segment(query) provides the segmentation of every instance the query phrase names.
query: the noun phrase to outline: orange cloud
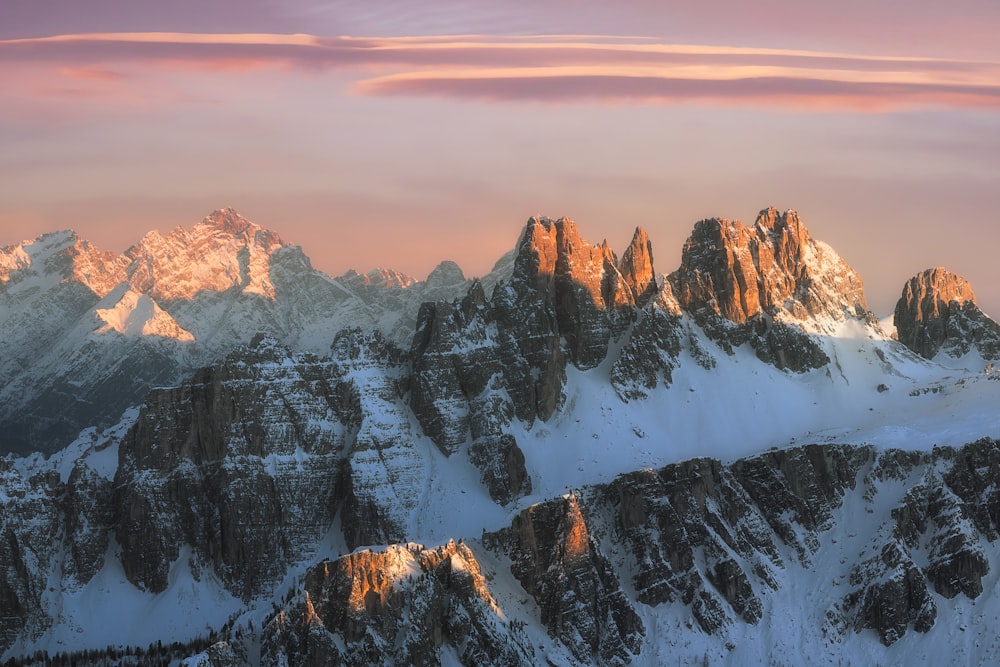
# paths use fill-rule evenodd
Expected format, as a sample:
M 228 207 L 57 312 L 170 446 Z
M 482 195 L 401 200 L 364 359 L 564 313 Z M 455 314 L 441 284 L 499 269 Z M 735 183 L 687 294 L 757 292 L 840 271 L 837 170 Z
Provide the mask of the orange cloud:
M 58 67 L 58 73 L 65 77 L 83 79 L 95 81 L 114 82 L 121 80 L 124 76 L 117 72 L 106 69 L 94 67 L 67 67 Z
M 425 95 L 475 99 L 650 104 L 696 103 L 721 106 L 744 104 L 823 111 L 840 110 L 879 112 L 920 107 L 977 108 L 1000 107 L 1000 63 L 765 48 L 662 44 L 644 38 L 577 36 L 500 37 L 475 35 L 383 38 L 321 37 L 313 35 L 142 33 L 70 35 L 0 41 L 0 60 L 13 66 L 54 62 L 62 75 L 97 81 L 113 81 L 118 67 L 179 67 L 217 76 L 271 67 L 317 73 L 332 68 L 357 73 L 351 93 L 370 96 Z

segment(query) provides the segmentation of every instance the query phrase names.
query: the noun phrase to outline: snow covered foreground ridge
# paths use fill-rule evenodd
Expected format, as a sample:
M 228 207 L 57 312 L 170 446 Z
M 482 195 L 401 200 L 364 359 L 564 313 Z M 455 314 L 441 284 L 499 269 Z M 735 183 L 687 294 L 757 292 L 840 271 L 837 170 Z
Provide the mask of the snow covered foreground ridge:
M 507 280 L 491 291 L 472 281 L 460 300 L 424 304 L 408 350 L 376 331 L 345 330 L 322 356 L 296 351 L 278 337 L 261 336 L 171 388 L 157 389 L 110 431 L 90 430 L 47 462 L 36 456 L 3 463 L 0 617 L 9 654 L 193 639 L 212 629 L 231 643 L 200 658 L 298 663 L 307 655 L 364 664 L 373 659 L 475 664 L 669 662 L 680 657 L 734 663 L 849 654 L 893 662 L 945 649 L 995 661 L 997 647 L 954 629 L 994 613 L 996 442 L 987 439 L 957 452 L 949 447 L 1000 434 L 995 374 L 986 372 L 991 324 L 965 307 L 921 308 L 912 321 L 969 346 L 946 346 L 929 362 L 883 334 L 867 310 L 858 279 L 834 252 L 812 240 L 794 214 L 765 211 L 752 228 L 715 219 L 697 224 L 677 273 L 657 279 L 650 243 L 640 229 L 620 260 L 605 246 L 587 245 L 569 220 L 532 219 L 522 235 Z M 871 443 L 871 447 L 820 446 L 763 452 L 795 442 Z M 806 598 L 818 578 L 830 578 L 829 590 Z M 791 619 L 804 619 L 787 639 L 775 639 Z M 705 460 L 662 466 L 709 453 L 729 463 Z M 115 622 L 119 609 L 147 622 Z M 936 281 L 927 279 L 920 299 L 934 297 Z M 896 446 L 925 453 L 879 452 Z

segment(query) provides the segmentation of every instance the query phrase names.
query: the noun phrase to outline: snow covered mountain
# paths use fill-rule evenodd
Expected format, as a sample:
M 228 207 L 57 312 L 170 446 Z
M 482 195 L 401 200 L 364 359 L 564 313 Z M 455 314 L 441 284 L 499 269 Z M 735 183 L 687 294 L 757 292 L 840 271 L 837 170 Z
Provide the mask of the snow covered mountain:
M 251 223 L 231 209 L 216 211 L 190 229 L 180 227 L 165 235 L 152 231 L 121 255 L 101 252 L 69 231 L 56 233 L 0 250 L 0 336 L 6 348 L 0 366 L 0 452 L 54 452 L 87 426 L 109 427 L 128 406 L 137 405 L 152 387 L 178 383 L 197 368 L 215 362 L 259 332 L 267 332 L 295 351 L 325 352 L 334 332 L 348 325 L 375 328 L 403 344 L 408 344 L 419 305 L 426 300 L 450 299 L 464 294 L 469 284 L 456 264 L 445 261 L 422 282 L 392 271 L 375 270 L 364 276 L 351 272 L 334 279 L 314 269 L 299 247 L 286 244 L 274 233 Z M 483 279 L 494 282 L 506 275 L 502 262 L 496 273 Z
M 670 664 L 996 662 L 1000 649 L 989 623 L 999 613 L 1000 540 L 1000 376 L 992 369 L 994 324 L 952 274 L 922 275 L 909 282 L 897 309 L 898 341 L 883 331 L 865 303 L 861 279 L 831 248 L 811 238 L 797 214 L 767 209 L 750 225 L 716 219 L 697 223 L 674 273 L 656 274 L 651 242 L 640 228 L 620 258 L 605 244 L 587 244 L 572 221 L 531 218 L 520 236 L 505 280 L 464 284 L 461 297 L 426 301 L 415 313 L 412 336 L 390 335 L 374 327 L 328 330 L 332 344 L 303 352 L 290 332 L 268 330 L 174 385 L 157 388 L 109 428 L 88 428 L 58 453 L 0 460 L 0 642 L 5 656 L 189 641 L 190 664 Z M 227 271 L 189 268 L 158 289 L 157 280 L 131 277 L 158 261 L 129 250 L 124 282 L 110 279 L 98 326 L 127 338 L 147 326 L 204 337 L 190 313 L 216 312 L 185 284 L 214 284 L 207 300 L 227 294 L 226 279 L 254 290 L 239 298 L 283 301 L 276 258 L 289 250 L 275 245 L 265 281 L 247 249 Z M 235 219 L 212 223 L 226 242 L 252 230 Z M 250 301 L 231 307 L 252 323 L 268 322 Z M 60 282 L 63 291 L 90 289 L 82 279 Z M 141 316 L 114 314 L 122 301 Z M 278 241 L 253 229 L 266 248 Z M 919 345 L 939 341 L 932 355 Z

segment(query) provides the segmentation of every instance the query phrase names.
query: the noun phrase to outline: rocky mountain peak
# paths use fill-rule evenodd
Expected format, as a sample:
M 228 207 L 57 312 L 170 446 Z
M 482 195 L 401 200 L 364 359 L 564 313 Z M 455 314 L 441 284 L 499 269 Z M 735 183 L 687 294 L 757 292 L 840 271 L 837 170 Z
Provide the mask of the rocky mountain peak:
M 394 287 L 403 288 L 409 287 L 415 283 L 416 279 L 410 276 L 391 269 L 376 268 L 369 271 L 363 276 L 360 277 L 361 282 L 367 286 L 383 287 L 388 288 Z M 353 270 L 348 274 L 357 274 Z
M 74 282 L 83 284 L 99 297 L 103 297 L 122 280 L 125 263 L 118 259 L 114 253 L 100 250 L 69 229 L 42 235 L 35 239 L 0 249 L 0 285 L 12 285 L 22 281 L 37 285 L 37 281 Z
M 96 305 L 107 308 L 96 307 L 94 311 L 97 326 L 92 335 L 99 336 L 113 331 L 119 334 L 132 337 L 151 336 L 162 338 L 169 338 L 184 342 L 194 342 L 194 336 L 182 327 L 151 298 L 128 288 L 125 283 L 110 292 L 106 298 Z
M 554 298 L 557 304 L 575 308 L 569 302 L 578 300 L 568 293 L 575 292 L 587 301 L 589 306 L 600 309 L 634 304 L 633 294 L 625 287 L 631 285 L 619 270 L 617 258 L 606 241 L 595 246 L 581 238 L 577 225 L 570 218 L 560 218 L 554 221 L 545 217 L 532 217 L 528 222 L 519 242 L 513 277 L 515 283 L 532 286 L 541 295 Z M 643 281 L 644 264 L 648 263 L 651 274 L 651 253 L 646 240 L 647 249 L 633 250 L 629 254 L 630 269 L 637 272 L 632 278 L 632 282 Z M 633 245 L 643 243 L 633 238 Z
M 964 278 L 944 268 L 939 267 L 926 270 L 908 280 L 895 309 L 894 320 L 900 342 L 924 358 L 932 358 L 942 350 L 953 356 L 960 356 L 976 345 L 986 358 L 1000 358 L 1000 326 L 979 310 L 971 284 Z
M 641 227 L 637 227 L 634 233 L 632 241 L 622 256 L 619 270 L 637 302 L 641 301 L 656 289 L 655 276 L 653 265 L 652 245 L 645 230 Z
M 244 217 L 232 207 L 228 207 L 221 209 L 216 209 L 202 220 L 202 224 L 217 228 L 222 231 L 230 233 L 234 235 L 244 234 L 250 231 L 255 231 L 261 228 Z
M 0 248 L 0 283 L 7 283 L 13 274 L 27 269 L 41 260 L 46 259 L 66 250 L 80 240 L 72 230 L 62 230 L 44 234 L 32 240 L 26 240 L 19 243 Z
M 870 319 L 860 276 L 827 245 L 812 239 L 797 213 L 793 209 L 780 214 L 774 207 L 760 212 L 753 226 L 748 228 L 738 221 L 715 218 L 699 221 L 683 247 L 681 267 L 670 276 L 674 293 L 682 307 L 701 320 L 715 316 L 739 324 L 762 313 L 781 319 L 789 319 L 821 332 L 829 332 L 833 325 L 847 318 Z
M 557 260 L 557 226 L 565 226 L 565 218 L 555 222 L 546 217 L 542 216 L 529 219 L 521 236 L 518 246 L 514 264 L 514 279 L 524 281 L 540 292 L 545 293 L 550 290 Z M 569 222 L 575 229 L 575 224 Z
M 594 245 L 582 239 L 575 222 L 568 218 L 551 219 L 535 216 L 529 220 L 521 237 L 511 282 L 522 297 L 539 298 L 556 314 L 557 331 L 552 332 L 565 337 L 571 359 L 579 368 L 589 368 L 597 365 L 606 356 L 609 339 L 622 333 L 630 320 L 629 312 L 636 302 L 634 291 L 620 271 L 617 259 L 607 242 Z M 644 254 L 648 254 L 648 242 L 646 250 L 630 252 L 630 265 L 640 272 L 631 279 L 642 281 Z
M 275 232 L 263 228 L 247 220 L 230 208 L 215 211 L 189 230 L 179 226 L 165 236 L 153 231 L 125 253 L 129 260 L 128 279 L 134 288 L 159 300 L 189 299 L 204 291 L 222 292 L 237 287 L 243 292 L 274 298 L 274 289 L 270 279 L 271 254 L 286 245 Z
M 446 260 L 439 263 L 428 275 L 426 282 L 429 287 L 437 287 L 462 284 L 465 280 L 465 276 L 459 265 L 455 261 Z

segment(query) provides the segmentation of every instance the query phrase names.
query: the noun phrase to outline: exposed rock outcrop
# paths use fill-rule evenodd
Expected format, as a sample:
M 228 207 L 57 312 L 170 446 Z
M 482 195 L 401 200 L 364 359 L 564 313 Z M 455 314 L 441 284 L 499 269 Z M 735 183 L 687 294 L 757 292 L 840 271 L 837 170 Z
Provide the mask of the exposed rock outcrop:
M 632 293 L 632 299 L 638 306 L 646 302 L 657 291 L 656 280 L 653 264 L 652 245 L 645 230 L 640 227 L 635 230 L 632 241 L 623 254 L 619 268 L 621 274 Z
M 588 370 L 606 358 L 610 341 L 624 333 L 636 316 L 636 302 L 649 299 L 655 290 L 651 247 L 644 231 L 638 228 L 620 266 L 607 244 L 595 246 L 582 240 L 572 219 L 531 218 L 521 235 L 510 282 L 499 285 L 488 300 L 480 284 L 474 284 L 461 304 L 425 304 L 421 310 L 413 346 L 414 383 L 411 404 L 423 428 L 447 454 L 453 453 L 469 437 L 471 421 L 490 417 L 483 413 L 472 414 L 473 405 L 489 385 L 508 394 L 512 413 L 525 422 L 549 419 L 560 403 L 567 362 Z
M 536 664 L 532 646 L 521 637 L 517 625 L 503 619 L 472 550 L 463 544 L 452 542 L 434 549 L 415 544 L 389 546 L 381 551 L 365 550 L 314 566 L 307 572 L 303 586 L 285 609 L 269 620 L 264 630 L 261 663 L 265 665 L 365 665 L 377 664 L 442 665 L 441 652 L 447 647 L 463 665 L 515 666 Z
M 611 381 L 619 397 L 625 401 L 647 398 L 658 385 L 670 386 L 673 380 L 672 372 L 678 367 L 681 350 L 687 344 L 694 355 L 698 355 L 697 343 L 692 343 L 690 329 L 685 327 L 681 311 L 672 294 L 670 284 L 666 282 L 658 292 L 652 292 L 654 284 L 646 288 L 646 303 L 636 312 L 636 321 L 627 334 L 627 338 L 611 370 Z
M 469 450 L 470 460 L 481 472 L 481 480 L 495 502 L 502 505 L 508 504 L 517 498 L 531 494 L 531 482 L 525 467 L 524 455 L 513 436 L 507 433 L 498 436 L 488 435 L 476 439 Z
M 104 566 L 106 553 L 109 547 L 111 527 L 113 523 L 114 511 L 113 501 L 114 493 L 112 481 L 95 471 L 84 461 L 78 460 L 71 471 L 66 485 L 64 506 L 65 530 L 70 552 L 64 567 L 65 573 L 76 584 L 87 583 Z
M 511 557 L 511 572 L 539 606 L 542 624 L 568 647 L 577 659 L 585 663 L 597 660 L 602 664 L 620 664 L 629 662 L 632 654 L 638 653 L 645 630 L 641 620 L 622 591 L 615 571 L 590 535 L 577 496 L 571 495 L 532 506 L 516 516 L 510 528 L 486 537 L 486 545 Z
M 336 510 L 337 484 L 348 444 L 349 423 L 360 418 L 339 398 L 330 363 L 293 358 L 272 339 L 261 338 L 219 366 L 200 370 L 191 381 L 177 388 L 152 391 L 120 448 L 117 472 L 114 521 L 126 576 L 139 587 L 156 592 L 165 590 L 169 569 L 185 545 L 193 546 L 197 562 L 212 567 L 235 595 L 248 598 L 265 590 L 282 576 L 288 564 L 309 554 L 318 538 L 327 530 Z
M 17 636 L 36 637 L 53 622 L 44 610 L 49 576 L 59 564 L 59 557 L 62 544 L 59 539 L 64 521 L 58 499 L 62 489 L 58 474 L 51 472 L 43 472 L 27 477 L 4 460 L 0 459 L 0 562 L 0 651 L 5 650 Z
M 812 239 L 796 212 L 791 210 L 781 213 L 770 207 L 761 211 L 752 228 L 735 221 L 716 218 L 699 221 L 683 248 L 681 267 L 668 277 L 681 308 L 690 313 L 709 335 L 729 351 L 731 347 L 749 343 L 762 361 L 795 371 L 821 367 L 830 361 L 811 337 L 802 332 L 830 334 L 846 319 L 858 319 L 874 327 L 876 319 L 868 310 L 860 277 L 826 244 Z
M 725 467 L 715 460 L 699 459 L 665 467 L 658 471 L 641 471 L 623 476 L 602 490 L 599 496 L 613 517 L 616 532 L 627 545 L 637 565 L 633 582 L 639 602 L 654 605 L 677 601 L 690 606 L 693 619 L 706 633 L 716 633 L 739 618 L 748 623 L 758 624 L 763 614 L 762 599 L 768 590 L 777 588 L 786 564 L 781 555 L 790 546 L 805 564 L 820 546 L 814 535 L 830 526 L 832 513 L 847 490 L 854 487 L 858 470 L 871 454 L 865 450 L 831 446 L 801 448 L 746 459 Z
M 934 268 L 922 272 L 907 282 L 895 309 L 894 321 L 900 342 L 921 356 L 931 360 L 941 351 L 953 357 L 960 357 L 975 347 L 986 359 L 1000 359 L 1000 325 L 986 315 L 978 308 L 971 284 L 963 278 L 943 268 Z
M 428 471 L 426 458 L 410 425 L 410 414 L 404 399 L 409 380 L 409 368 L 402 350 L 376 332 L 364 333 L 354 328 L 338 333 L 331 350 L 333 376 L 336 380 L 337 398 L 330 403 L 344 412 L 341 422 L 348 439 L 349 456 L 346 463 L 342 493 L 344 535 L 350 547 L 403 541 L 406 527 L 425 489 Z
M 737 325 L 762 312 L 774 315 L 782 314 L 798 321 L 830 319 L 839 322 L 848 317 L 864 319 L 869 317 L 861 279 L 829 246 L 813 240 L 795 210 L 779 213 L 774 207 L 761 211 L 752 227 L 745 227 L 739 222 L 716 218 L 699 221 L 684 246 L 681 266 L 671 277 L 676 297 L 683 308 L 698 317 L 716 314 Z

